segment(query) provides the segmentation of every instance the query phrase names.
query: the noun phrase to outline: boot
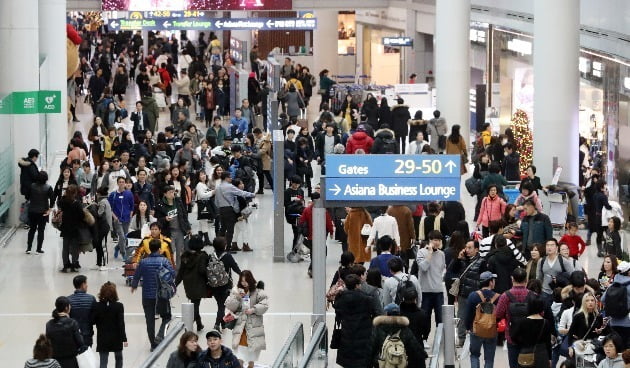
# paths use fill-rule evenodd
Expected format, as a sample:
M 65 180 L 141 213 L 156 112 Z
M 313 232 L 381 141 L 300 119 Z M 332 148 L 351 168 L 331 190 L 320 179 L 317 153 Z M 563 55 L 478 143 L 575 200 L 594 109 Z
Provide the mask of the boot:
M 196 321 L 197 329 L 198 332 L 203 330 L 204 329 L 204 325 L 202 324 L 201 319 L 199 319 Z
M 232 242 L 230 249 L 230 251 L 241 251 L 241 250 L 238 246 L 236 242 Z
M 243 246 L 242 251 L 247 252 L 252 252 L 253 250 L 253 249 L 249 247 L 248 243 L 244 243 Z

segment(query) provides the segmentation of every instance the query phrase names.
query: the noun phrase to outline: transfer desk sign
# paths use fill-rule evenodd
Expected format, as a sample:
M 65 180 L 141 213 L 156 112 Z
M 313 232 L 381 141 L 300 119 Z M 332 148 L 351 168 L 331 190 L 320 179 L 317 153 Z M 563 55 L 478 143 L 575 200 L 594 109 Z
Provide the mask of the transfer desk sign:
M 326 201 L 389 202 L 451 201 L 460 200 L 460 156 L 456 155 L 326 155 L 326 170 L 325 191 Z

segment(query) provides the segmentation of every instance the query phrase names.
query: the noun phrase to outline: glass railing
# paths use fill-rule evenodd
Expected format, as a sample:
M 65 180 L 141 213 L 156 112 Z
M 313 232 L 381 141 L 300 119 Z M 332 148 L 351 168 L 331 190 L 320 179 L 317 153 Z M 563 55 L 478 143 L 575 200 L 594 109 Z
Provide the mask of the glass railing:
M 430 355 L 429 368 L 437 368 L 440 361 L 441 344 L 443 339 L 443 333 L 444 327 L 441 322 L 437 327 L 434 338 L 433 344 Z
M 294 326 L 290 334 L 287 338 L 282 348 L 274 362 L 271 368 L 294 368 L 298 367 L 298 364 L 304 353 L 304 335 L 303 324 L 299 322 L 294 325 Z
M 315 326 L 313 334 L 309 343 L 305 350 L 304 355 L 298 364 L 298 368 L 312 368 L 327 367 L 328 363 L 328 331 L 325 322 L 318 322 Z

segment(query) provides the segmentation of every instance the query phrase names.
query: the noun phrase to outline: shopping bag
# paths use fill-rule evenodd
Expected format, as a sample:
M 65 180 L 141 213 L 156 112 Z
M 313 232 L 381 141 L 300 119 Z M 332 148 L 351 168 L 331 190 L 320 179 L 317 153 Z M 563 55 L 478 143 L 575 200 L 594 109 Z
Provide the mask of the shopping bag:
M 466 359 L 469 357 L 470 351 L 470 334 L 467 334 L 459 356 L 459 360 L 461 361 Z
M 83 353 L 79 354 L 76 358 L 78 365 L 79 368 L 98 368 L 99 366 L 98 362 L 95 354 L 91 347 L 88 347 Z
M 29 201 L 24 201 L 21 206 L 20 211 L 19 221 L 24 224 L 29 225 L 29 219 L 28 215 L 30 203 Z

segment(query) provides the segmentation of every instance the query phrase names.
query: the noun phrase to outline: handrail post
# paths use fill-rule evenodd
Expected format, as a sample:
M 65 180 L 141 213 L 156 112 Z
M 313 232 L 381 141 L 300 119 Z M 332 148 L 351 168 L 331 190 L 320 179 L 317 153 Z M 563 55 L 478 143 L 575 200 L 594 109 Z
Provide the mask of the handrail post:
M 189 331 L 193 331 L 194 311 L 194 304 L 192 303 L 183 303 L 181 304 L 182 310 L 182 321 L 184 324 L 186 330 Z
M 455 336 L 454 313 L 454 305 L 443 305 L 442 308 L 443 334 L 444 339 L 443 344 L 444 368 L 455 368 Z

